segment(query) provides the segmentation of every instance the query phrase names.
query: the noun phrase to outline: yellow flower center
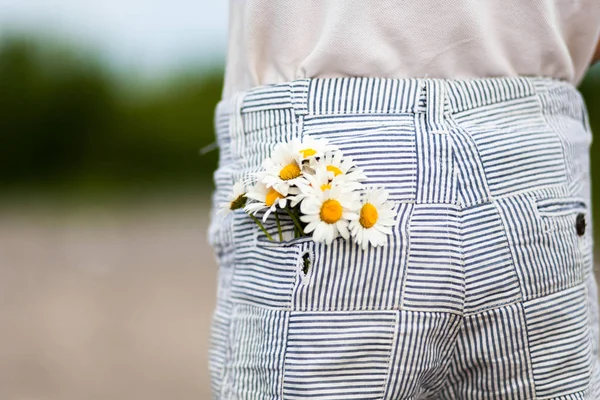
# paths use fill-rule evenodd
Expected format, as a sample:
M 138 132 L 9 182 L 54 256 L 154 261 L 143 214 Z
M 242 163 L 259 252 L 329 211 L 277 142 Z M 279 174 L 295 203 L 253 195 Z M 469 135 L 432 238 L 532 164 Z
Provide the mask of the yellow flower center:
M 376 223 L 378 219 L 378 212 L 376 208 L 370 203 L 365 203 L 361 209 L 359 223 L 365 228 L 369 228 L 373 227 Z
M 303 158 L 306 158 L 314 155 L 318 152 L 316 150 L 311 148 L 307 148 L 307 149 L 300 150 L 300 152 L 303 156 Z
M 332 165 L 329 165 L 326 167 L 327 171 L 335 173 L 334 174 L 334 176 L 337 176 L 343 173 L 340 169 Z
M 322 186 L 321 184 L 321 189 L 322 191 L 329 190 L 331 189 L 331 185 L 329 184 L 323 184 Z
M 291 163 L 282 168 L 279 175 L 282 180 L 290 180 L 298 177 L 301 175 L 301 171 L 299 167 L 296 163 Z
M 270 207 L 279 199 L 284 198 L 284 196 L 272 188 L 271 187 L 269 191 L 266 195 L 265 204 Z
M 320 216 L 321 220 L 329 224 L 333 224 L 341 219 L 343 210 L 341 205 L 338 201 L 333 199 L 330 199 L 325 201 L 321 207 Z

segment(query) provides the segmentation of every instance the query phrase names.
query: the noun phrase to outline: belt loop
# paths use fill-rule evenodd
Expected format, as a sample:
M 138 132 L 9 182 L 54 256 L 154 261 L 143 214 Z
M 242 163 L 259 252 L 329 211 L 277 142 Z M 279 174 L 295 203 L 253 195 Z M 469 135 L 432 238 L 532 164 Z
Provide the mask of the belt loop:
M 231 141 L 231 153 L 235 160 L 241 159 L 245 146 L 245 140 L 244 123 L 242 113 L 242 109 L 244 101 L 244 92 L 238 92 L 232 95 L 231 106 L 229 119 L 230 123 L 229 128 L 229 133 Z
M 298 120 L 302 116 L 308 114 L 308 94 L 311 81 L 310 79 L 299 79 L 295 80 L 291 83 L 290 92 L 291 101 L 294 113 L 294 117 Z
M 426 113 L 428 126 L 430 133 L 445 134 L 449 133 L 445 121 L 445 117 L 448 106 L 446 100 L 446 89 L 444 80 L 431 79 L 426 81 L 427 100 L 426 107 Z

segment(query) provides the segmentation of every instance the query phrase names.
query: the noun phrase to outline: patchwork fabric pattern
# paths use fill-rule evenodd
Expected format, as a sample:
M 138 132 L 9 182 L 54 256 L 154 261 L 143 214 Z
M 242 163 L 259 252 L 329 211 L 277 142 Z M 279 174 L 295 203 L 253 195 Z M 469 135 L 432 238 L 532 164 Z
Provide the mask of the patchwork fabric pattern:
M 310 256 L 312 266 L 305 275 L 303 270 L 300 278 L 293 295 L 294 300 L 293 309 L 303 311 L 393 310 L 399 308 L 402 293 L 403 269 L 397 266 L 405 265 L 408 252 L 408 224 L 413 207 L 413 204 L 400 204 L 397 210 L 397 223 L 386 247 L 369 247 L 366 251 L 349 241 L 338 239 L 329 246 L 322 243 L 306 242 L 301 246 L 303 253 Z
M 382 398 L 387 377 L 394 332 L 397 325 L 397 312 L 292 312 L 290 318 L 290 326 L 288 337 L 283 395 L 287 399 L 324 398 L 345 398 L 378 399 Z
M 600 398 L 600 373 L 597 287 L 593 274 L 588 155 L 591 138 L 585 107 L 578 92 L 569 84 L 543 78 L 501 78 L 468 80 L 335 78 L 302 80 L 256 88 L 219 103 L 215 118 L 220 155 L 209 235 L 219 266 L 218 298 L 212 326 L 210 361 L 214 398 L 232 400 L 363 399 L 408 400 L 425 399 L 472 400 L 501 399 L 595 400 Z M 330 141 L 365 172 L 367 185 L 385 187 L 395 204 L 396 220 L 386 246 L 363 249 L 340 237 L 329 246 L 306 237 L 271 243 L 241 210 L 222 217 L 214 214 L 234 183 L 257 171 L 276 143 L 309 136 Z M 292 221 L 283 217 L 283 229 L 291 229 Z M 274 222 L 265 227 L 274 233 Z
M 585 284 L 570 289 L 524 303 L 527 323 L 530 349 L 537 394 L 539 398 L 551 398 L 559 387 L 561 391 L 577 393 L 584 391 L 588 388 L 592 372 L 592 359 L 590 333 L 586 329 L 590 324 L 585 289 Z

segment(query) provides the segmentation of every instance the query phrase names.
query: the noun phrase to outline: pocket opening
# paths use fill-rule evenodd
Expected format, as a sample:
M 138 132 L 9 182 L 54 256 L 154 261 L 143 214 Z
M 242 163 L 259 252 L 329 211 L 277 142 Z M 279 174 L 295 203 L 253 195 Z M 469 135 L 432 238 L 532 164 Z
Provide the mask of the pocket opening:
M 284 228 L 282 231 L 283 239 L 281 242 L 279 239 L 279 235 L 277 229 L 271 229 L 270 227 L 266 227 L 268 232 L 271 236 L 273 240 L 270 240 L 264 233 L 257 228 L 256 237 L 256 243 L 261 246 L 266 246 L 281 247 L 292 246 L 296 245 L 312 240 L 312 236 L 294 237 L 294 229 Z
M 547 199 L 536 199 L 536 205 L 537 209 L 541 216 L 555 217 L 571 215 L 572 214 L 587 213 L 588 209 L 588 205 L 583 199 L 571 198 L 549 198 Z
M 589 213 L 589 206 L 585 199 L 573 197 L 569 198 L 549 198 L 535 199 L 535 207 L 546 233 L 558 231 L 568 231 L 580 238 L 587 237 L 585 230 L 585 221 Z

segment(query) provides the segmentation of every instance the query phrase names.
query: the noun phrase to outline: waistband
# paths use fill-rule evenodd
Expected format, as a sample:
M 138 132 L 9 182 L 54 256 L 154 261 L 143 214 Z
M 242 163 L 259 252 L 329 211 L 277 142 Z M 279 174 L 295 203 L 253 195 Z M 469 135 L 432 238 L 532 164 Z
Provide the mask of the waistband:
M 388 114 L 424 112 L 453 114 L 484 106 L 554 91 L 577 91 L 573 84 L 544 77 L 506 77 L 457 80 L 435 79 L 405 79 L 354 77 L 334 78 L 299 79 L 285 83 L 261 86 L 236 94 L 229 99 L 222 100 L 216 108 L 222 111 L 234 107 L 242 114 L 263 111 L 288 109 L 293 111 L 295 115 L 356 114 Z

